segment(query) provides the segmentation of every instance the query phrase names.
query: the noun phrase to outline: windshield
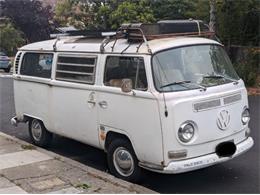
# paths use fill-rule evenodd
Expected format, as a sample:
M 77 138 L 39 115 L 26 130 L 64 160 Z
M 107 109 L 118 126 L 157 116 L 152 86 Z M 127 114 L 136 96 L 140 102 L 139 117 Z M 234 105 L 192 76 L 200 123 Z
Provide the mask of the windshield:
M 156 89 L 162 92 L 179 91 L 213 86 L 220 85 L 228 83 L 237 81 L 239 78 L 236 73 L 233 67 L 229 58 L 224 50 L 221 46 L 215 45 L 195 45 L 167 50 L 156 54 L 153 57 L 152 63 L 154 80 Z

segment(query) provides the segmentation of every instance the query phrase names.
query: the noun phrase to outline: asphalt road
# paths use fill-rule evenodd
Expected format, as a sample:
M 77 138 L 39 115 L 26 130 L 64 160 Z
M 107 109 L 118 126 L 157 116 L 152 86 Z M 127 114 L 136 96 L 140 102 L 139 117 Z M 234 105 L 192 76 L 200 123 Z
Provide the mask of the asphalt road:
M 251 117 L 250 126 L 252 131 L 251 135 L 255 141 L 254 147 L 246 153 L 230 161 L 207 168 L 187 173 L 175 175 L 164 175 L 145 171 L 142 185 L 160 193 L 241 193 L 260 193 L 260 160 L 259 156 L 260 152 L 259 136 L 260 124 L 260 97 L 254 96 L 249 97 L 249 102 L 251 110 Z M 48 149 L 52 151 L 103 171 L 107 171 L 106 158 L 104 153 L 97 149 L 63 137 L 55 136 L 53 143 Z M 16 128 L 10 125 L 10 119 L 14 114 L 13 90 L 12 79 L 8 78 L 1 78 L 1 72 L 0 74 L 0 131 L 10 135 L 12 135 L 26 141 L 30 142 L 27 129 L 27 125 L 21 124 Z

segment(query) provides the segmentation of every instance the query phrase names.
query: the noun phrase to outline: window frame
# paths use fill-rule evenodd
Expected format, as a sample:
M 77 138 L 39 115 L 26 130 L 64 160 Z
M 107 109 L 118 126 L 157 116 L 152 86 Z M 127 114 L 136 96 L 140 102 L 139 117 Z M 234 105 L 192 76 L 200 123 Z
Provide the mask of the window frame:
M 55 52 L 46 51 L 48 52 L 42 51 L 19 51 L 17 52 L 21 52 L 21 54 L 18 66 L 17 73 L 15 74 L 18 74 L 24 77 L 31 77 L 35 78 L 51 80 L 52 79 L 53 71 L 55 67 Z M 43 54 L 44 55 L 51 54 L 52 56 L 52 61 L 50 73 L 50 77 L 46 78 L 47 77 L 43 77 L 32 75 L 30 75 L 22 74 L 21 71 L 24 61 L 26 54 L 40 54 L 38 55 Z
M 57 57 L 55 65 L 56 66 L 54 72 L 54 77 L 56 81 L 60 81 L 65 82 L 78 84 L 95 85 L 96 81 L 97 64 L 98 62 L 98 55 L 89 54 L 69 53 L 57 53 Z M 69 79 L 57 77 L 57 71 L 59 71 L 58 67 L 59 63 L 59 57 L 63 57 L 82 58 L 89 58 L 94 59 L 93 69 L 93 78 L 91 82 L 86 81 L 82 80 L 73 79 Z M 74 71 L 70 71 L 72 72 Z M 84 73 L 83 71 L 82 73 Z M 72 74 L 74 73 L 70 73 Z
M 120 89 L 120 87 L 114 87 L 106 85 L 105 84 L 105 78 L 107 70 L 107 62 L 109 57 L 120 57 L 118 58 L 122 57 L 137 58 L 141 58 L 143 60 L 145 72 L 146 77 L 147 87 L 145 90 L 134 89 L 132 90 L 136 90 L 142 92 L 147 92 L 149 88 L 148 76 L 147 71 L 145 60 L 145 57 L 144 56 L 130 55 L 120 55 L 117 54 L 113 55 L 107 55 L 105 58 L 105 62 L 103 70 L 103 75 L 102 79 L 103 77 L 102 85 L 106 87 L 111 87 L 116 89 Z

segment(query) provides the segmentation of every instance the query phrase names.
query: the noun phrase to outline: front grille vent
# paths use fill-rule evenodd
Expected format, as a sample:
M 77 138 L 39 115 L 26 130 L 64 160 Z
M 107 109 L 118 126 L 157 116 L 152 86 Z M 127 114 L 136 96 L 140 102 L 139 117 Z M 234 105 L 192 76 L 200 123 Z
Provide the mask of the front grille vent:
M 199 111 L 208 109 L 213 108 L 220 106 L 221 106 L 221 102 L 220 99 L 216 99 L 218 100 L 212 100 L 198 103 L 194 104 L 194 110 Z
M 242 98 L 241 94 L 237 94 L 224 98 L 224 104 L 227 105 L 225 104 L 230 104 L 241 100 Z
M 17 74 L 18 74 L 18 69 L 21 55 L 21 51 L 20 53 L 18 53 L 15 60 L 14 69 L 14 73 Z

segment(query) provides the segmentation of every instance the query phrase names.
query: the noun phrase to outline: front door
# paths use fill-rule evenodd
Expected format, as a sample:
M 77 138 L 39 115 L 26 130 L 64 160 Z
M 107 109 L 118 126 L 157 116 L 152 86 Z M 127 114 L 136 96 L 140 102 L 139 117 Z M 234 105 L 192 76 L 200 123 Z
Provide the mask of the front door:
M 162 158 L 162 144 L 160 122 L 157 102 L 155 98 L 148 88 L 147 76 L 143 57 L 125 56 L 106 56 L 106 64 L 104 70 L 104 78 L 102 90 L 99 93 L 98 102 L 99 112 L 98 112 L 100 124 L 106 131 L 115 131 L 125 135 L 130 139 L 136 154 L 139 160 L 155 163 L 156 164 L 160 162 Z M 128 93 L 121 92 L 122 79 L 131 79 L 133 91 Z

